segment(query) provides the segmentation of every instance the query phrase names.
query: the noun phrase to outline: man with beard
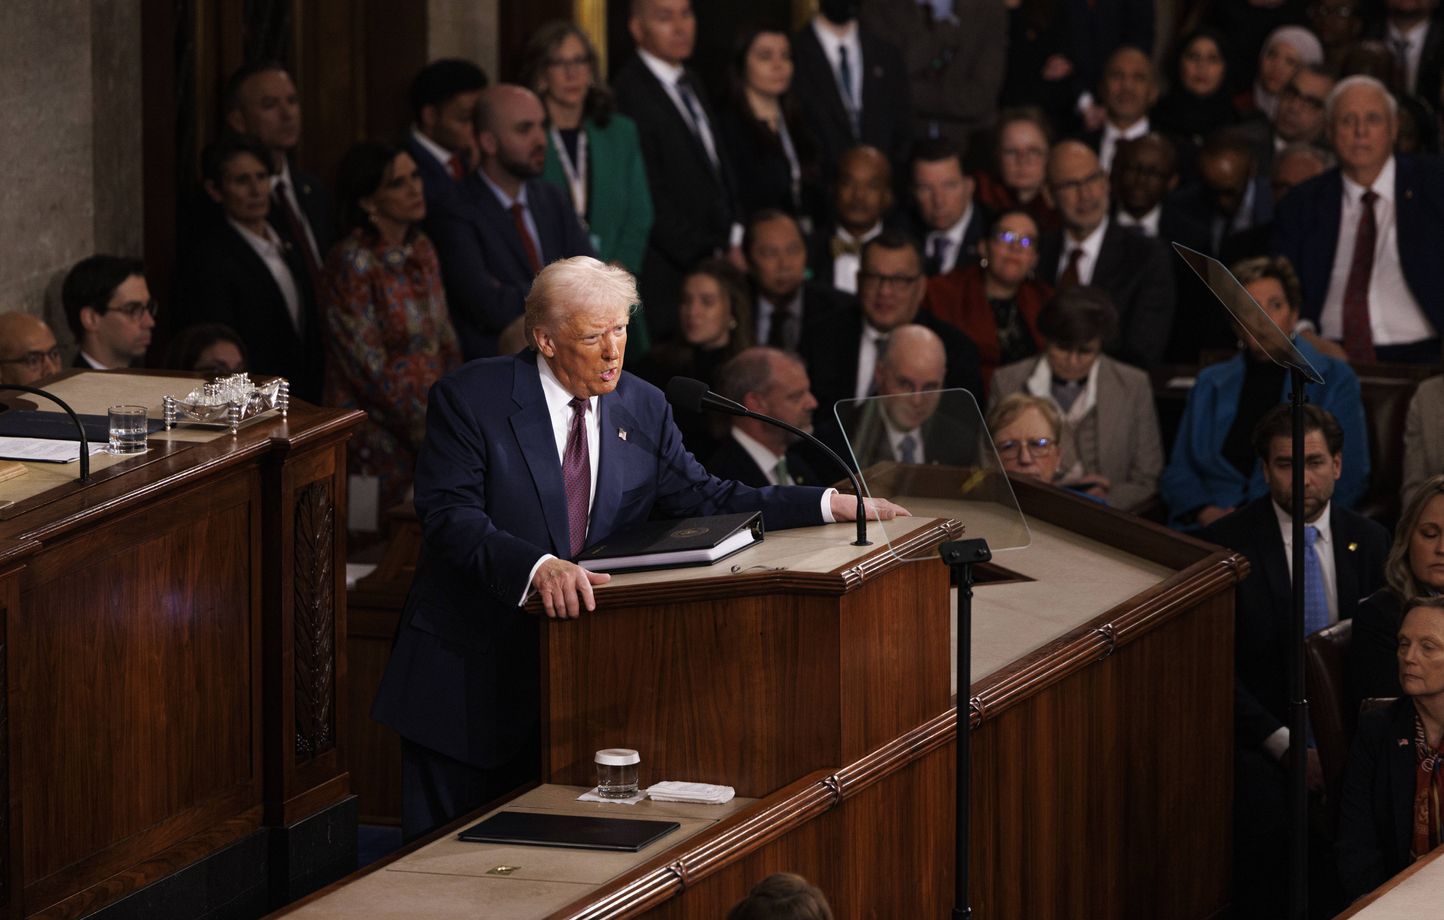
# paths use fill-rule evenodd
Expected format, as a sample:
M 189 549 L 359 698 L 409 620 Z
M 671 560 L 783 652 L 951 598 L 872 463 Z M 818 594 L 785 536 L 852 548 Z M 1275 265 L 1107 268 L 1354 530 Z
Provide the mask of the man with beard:
M 475 111 L 476 145 L 480 155 L 480 168 L 467 177 L 455 202 L 446 202 L 428 225 L 440 259 L 450 313 L 466 360 L 497 354 L 499 338 L 506 334 L 519 341 L 524 299 L 538 270 L 556 259 L 595 254 L 565 193 L 541 179 L 546 152 L 545 109 L 533 92 L 520 86 L 500 84 L 483 92 Z

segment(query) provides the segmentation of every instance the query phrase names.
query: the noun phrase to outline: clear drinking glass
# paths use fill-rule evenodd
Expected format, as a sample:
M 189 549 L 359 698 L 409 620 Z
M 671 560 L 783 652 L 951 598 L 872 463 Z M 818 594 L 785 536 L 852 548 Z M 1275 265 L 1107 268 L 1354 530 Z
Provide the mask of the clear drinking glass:
M 128 455 L 142 453 L 147 449 L 147 412 L 145 407 L 133 405 L 116 405 L 110 407 L 108 411 L 109 439 L 108 452 L 112 454 Z
M 604 798 L 629 798 L 637 794 L 639 787 L 639 768 L 640 758 L 637 750 L 627 749 L 605 749 L 597 752 L 595 756 L 598 786 L 597 794 Z

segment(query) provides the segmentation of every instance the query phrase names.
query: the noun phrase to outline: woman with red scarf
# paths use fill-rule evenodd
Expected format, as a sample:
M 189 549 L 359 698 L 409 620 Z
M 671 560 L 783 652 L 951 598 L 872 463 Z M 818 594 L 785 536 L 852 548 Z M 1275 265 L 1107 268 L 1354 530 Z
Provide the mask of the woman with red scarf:
M 1341 882 L 1350 898 L 1362 896 L 1438 846 L 1444 838 L 1444 668 L 1444 596 L 1435 595 L 1410 599 L 1399 633 L 1398 662 L 1403 695 L 1388 706 L 1361 715 L 1340 798 L 1340 818 L 1336 847 Z

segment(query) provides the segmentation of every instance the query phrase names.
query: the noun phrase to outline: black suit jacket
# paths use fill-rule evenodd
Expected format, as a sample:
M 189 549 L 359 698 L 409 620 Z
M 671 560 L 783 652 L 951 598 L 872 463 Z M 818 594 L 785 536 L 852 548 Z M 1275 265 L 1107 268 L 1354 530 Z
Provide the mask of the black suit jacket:
M 955 269 L 962 269 L 980 259 L 980 244 L 994 218 L 992 214 L 978 202 L 974 200 L 968 222 L 964 228 L 961 248 L 950 248 L 947 262 L 935 272 L 929 271 L 930 276 L 944 274 Z M 910 230 L 922 249 L 926 268 L 930 254 L 928 235 L 932 230 L 915 211 L 910 211 Z
M 641 294 L 653 340 L 667 339 L 677 328 L 676 305 L 683 274 L 700 260 L 728 248 L 732 223 L 740 220 L 732 174 L 720 123 L 707 101 L 700 79 L 689 70 L 696 97 L 709 121 L 719 162 L 715 168 L 704 147 L 659 81 L 640 58 L 633 58 L 619 71 L 613 83 L 619 109 L 636 121 L 654 208 L 654 220 L 640 276 Z
M 766 474 L 742 445 L 728 434 L 709 456 L 704 464 L 705 469 L 713 476 L 720 479 L 736 481 L 755 488 L 762 488 L 771 485 Z M 785 455 L 789 472 L 797 485 L 825 485 L 813 471 L 811 464 L 794 448 L 789 448 Z
M 1235 725 L 1240 747 L 1258 748 L 1269 735 L 1289 722 L 1287 671 L 1292 590 L 1290 568 L 1271 498 L 1266 495 L 1220 520 L 1204 532 L 1206 538 L 1244 554 L 1252 566 L 1249 576 L 1236 587 L 1236 674 Z M 1340 619 L 1351 617 L 1362 599 L 1383 583 L 1383 564 L 1389 548 L 1390 534 L 1376 522 L 1332 504 L 1329 513 L 1336 578 L 1337 608 Z
M 834 406 L 838 401 L 854 399 L 857 385 L 857 369 L 864 321 L 861 307 L 837 314 L 804 329 L 798 352 L 808 369 L 812 391 L 819 404 L 816 420 L 818 436 L 846 457 L 846 445 L 836 424 Z M 961 388 L 969 390 L 980 405 L 984 404 L 977 347 L 970 338 L 955 327 L 939 320 L 923 308 L 913 322 L 933 330 L 943 342 L 947 356 L 947 368 L 944 383 L 946 388 Z
M 462 183 L 458 195 L 448 204 L 440 203 L 435 214 L 429 213 L 425 226 L 438 252 L 451 317 L 466 360 L 496 354 L 496 336 L 522 312 L 534 275 L 512 216 L 481 176 L 473 171 Z M 535 179 L 525 182 L 527 206 L 536 225 L 542 266 L 561 258 L 595 254 L 565 192 L 544 180 Z
M 214 228 L 197 247 L 187 282 L 187 323 L 218 322 L 232 327 L 245 344 L 248 368 L 253 374 L 285 376 L 290 381 L 292 394 L 319 405 L 321 399 L 323 353 L 321 321 L 310 285 L 304 282 L 305 273 L 293 246 L 288 258 L 301 298 L 302 328 L 298 334 L 287 309 L 284 297 L 263 260 L 227 221 Z
M 819 160 L 827 186 L 831 185 L 838 159 L 846 149 L 860 143 L 871 145 L 887 154 L 893 165 L 895 178 L 901 179 L 907 164 L 912 142 L 910 84 L 900 52 L 890 44 L 860 29 L 859 40 L 862 50 L 860 136 L 855 136 L 832 68 L 810 23 L 793 36 L 792 51 L 794 70 L 792 89 L 801 103 L 803 113 L 819 146 Z
M 1441 81 L 1444 76 L 1444 26 L 1436 16 L 1431 16 L 1426 27 L 1415 87 L 1412 94 L 1426 102 L 1432 109 L 1438 106 Z M 1387 42 L 1387 19 L 1379 18 L 1368 23 L 1365 30 L 1365 37 Z
M 300 206 L 301 216 L 309 226 L 317 247 L 317 257 L 323 266 L 329 250 L 335 239 L 335 226 L 332 214 L 330 193 L 316 176 L 298 169 L 292 164 L 290 170 L 291 179 L 295 186 L 294 191 Z M 294 246 L 298 244 L 292 237 L 285 218 L 273 195 L 273 203 L 268 220 L 282 238 Z M 309 277 L 303 276 L 303 281 L 309 285 Z
M 1437 332 L 1444 329 L 1444 259 L 1439 259 L 1439 241 L 1444 238 L 1444 167 L 1435 160 L 1396 155 L 1395 212 L 1398 253 L 1406 284 Z M 1303 296 L 1302 316 L 1317 323 L 1327 294 L 1340 230 L 1343 188 L 1341 172 L 1336 167 L 1291 189 L 1280 202 L 1274 220 L 1273 251 L 1290 259 L 1299 277 Z
M 454 179 L 447 167 L 439 162 L 408 133 L 405 143 L 405 148 L 417 164 L 422 178 L 424 195 L 427 207 L 427 220 L 426 227 L 430 236 L 430 220 L 447 209 L 454 210 L 458 208 L 463 184 Z
M 1109 221 L 1090 282 L 1110 294 L 1119 315 L 1119 333 L 1105 348 L 1109 354 L 1124 362 L 1147 368 L 1157 365 L 1163 358 L 1173 321 L 1176 293 L 1170 250 L 1163 243 Z M 1064 246 L 1063 229 L 1044 232 L 1041 239 L 1038 275 L 1050 284 L 1056 279 Z
M 1341 788 L 1335 850 L 1340 880 L 1348 898 L 1357 898 L 1378 887 L 1412 862 L 1412 813 L 1416 779 L 1415 728 L 1415 709 L 1411 699 L 1403 696 L 1389 706 L 1363 714 L 1360 718 Z
M 808 279 L 801 288 L 802 301 L 800 322 L 792 323 L 790 328 L 796 332 L 785 331 L 782 346 L 785 350 L 796 351 L 799 346 L 801 334 L 804 330 L 827 317 L 849 309 L 857 309 L 856 298 L 825 283 Z M 758 304 L 760 296 L 754 285 L 752 292 L 752 315 L 760 322 Z M 770 344 L 761 335 L 760 325 L 754 331 L 754 337 L 759 345 Z M 774 313 L 769 328 L 769 335 L 780 318 Z
M 1397 635 L 1405 613 L 1403 601 L 1389 588 L 1383 587 L 1362 600 L 1355 614 L 1353 635 L 1349 651 L 1349 667 L 1351 699 L 1355 707 L 1365 698 L 1399 696 L 1402 692 L 1399 677 L 1397 654 Z

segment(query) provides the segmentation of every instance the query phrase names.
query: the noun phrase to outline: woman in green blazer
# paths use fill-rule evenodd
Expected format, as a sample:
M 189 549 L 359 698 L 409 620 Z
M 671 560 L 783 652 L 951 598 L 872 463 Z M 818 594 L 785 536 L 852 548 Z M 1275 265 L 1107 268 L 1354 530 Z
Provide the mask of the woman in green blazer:
M 639 275 L 653 219 L 653 209 L 636 127 L 632 120 L 615 112 L 610 91 L 596 79 L 596 52 L 584 32 L 571 22 L 558 21 L 542 26 L 527 44 L 522 81 L 537 92 L 548 112 L 548 147 L 543 177 L 568 193 L 575 209 L 590 233 L 593 246 L 602 260 L 616 263 Z M 629 358 L 645 354 L 651 346 L 642 311 L 636 311 L 631 321 L 627 351 Z

